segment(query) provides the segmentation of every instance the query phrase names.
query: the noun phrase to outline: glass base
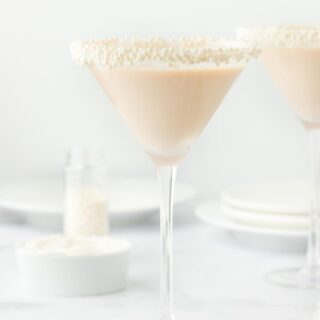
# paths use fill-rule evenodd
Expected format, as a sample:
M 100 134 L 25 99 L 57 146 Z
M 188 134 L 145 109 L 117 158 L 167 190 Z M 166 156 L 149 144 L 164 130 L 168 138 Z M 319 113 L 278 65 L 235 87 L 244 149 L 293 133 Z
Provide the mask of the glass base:
M 281 286 L 287 287 L 307 289 L 315 289 L 320 288 L 320 267 L 309 268 L 306 267 L 302 268 L 291 268 L 273 271 L 268 273 L 266 276 L 267 281 L 274 284 Z
M 166 316 L 162 316 L 158 319 L 161 320 L 175 320 L 175 317 L 172 315 L 168 315 Z

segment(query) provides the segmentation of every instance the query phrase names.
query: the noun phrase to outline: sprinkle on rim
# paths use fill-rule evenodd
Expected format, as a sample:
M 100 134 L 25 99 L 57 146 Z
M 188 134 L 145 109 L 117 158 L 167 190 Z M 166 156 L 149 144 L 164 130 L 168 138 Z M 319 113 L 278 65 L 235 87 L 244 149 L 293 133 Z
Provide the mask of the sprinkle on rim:
M 297 25 L 286 25 L 288 26 L 269 27 L 265 27 L 261 26 L 249 28 L 236 28 L 237 35 L 244 40 L 256 42 L 258 46 L 263 48 L 268 47 L 286 47 L 291 48 L 304 47 L 309 48 L 316 47 L 320 47 L 320 27 L 307 26 Z
M 192 66 L 204 64 L 226 65 L 232 63 L 245 63 L 252 58 L 257 57 L 260 52 L 254 44 L 246 40 L 235 38 L 221 38 L 200 37 L 196 38 L 183 38 L 177 39 L 155 38 L 112 38 L 97 40 L 85 40 L 73 42 L 71 46 L 72 59 L 78 64 L 83 65 L 102 65 L 110 68 L 128 66 L 134 66 L 155 63 L 159 63 L 170 67 L 175 66 Z

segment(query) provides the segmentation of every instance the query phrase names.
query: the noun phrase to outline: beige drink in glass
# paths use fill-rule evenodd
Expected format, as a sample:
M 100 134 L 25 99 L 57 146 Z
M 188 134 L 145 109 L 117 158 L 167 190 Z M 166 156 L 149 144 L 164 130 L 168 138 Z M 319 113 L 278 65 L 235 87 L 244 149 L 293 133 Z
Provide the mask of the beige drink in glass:
M 257 55 L 257 50 L 249 43 L 233 39 L 191 38 L 177 39 L 150 38 L 152 39 L 112 39 L 75 42 L 72 47 L 73 58 L 78 64 L 87 65 L 100 83 L 108 96 L 144 149 L 156 165 L 161 188 L 162 197 L 160 214 L 161 218 L 162 259 L 161 286 L 161 297 L 162 303 L 161 320 L 173 320 L 172 277 L 172 203 L 176 168 L 191 147 L 218 107 L 223 98 L 247 62 L 253 57 Z
M 267 68 L 268 71 L 277 85 L 283 93 L 301 121 L 311 126 L 320 124 L 320 47 L 313 48 L 309 47 L 301 48 L 275 48 L 267 50 L 261 55 L 261 59 Z
M 261 60 L 277 86 L 282 92 L 305 128 L 309 138 L 311 173 L 314 186 L 312 196 L 310 214 L 310 232 L 308 240 L 307 262 L 303 267 L 285 269 L 272 272 L 267 276 L 270 281 L 280 285 L 305 288 L 320 288 L 319 244 L 320 210 L 320 98 L 320 28 L 316 27 L 296 26 L 283 26 L 274 28 L 239 28 L 238 33 L 241 37 L 256 41 L 262 49 Z
M 157 165 L 177 165 L 191 147 L 215 111 L 233 82 L 242 70 L 242 66 L 213 68 L 209 66 L 205 68 L 174 69 L 130 68 L 119 68 L 111 70 L 97 66 L 91 66 L 91 70 L 99 81 L 122 116 L 145 150 Z

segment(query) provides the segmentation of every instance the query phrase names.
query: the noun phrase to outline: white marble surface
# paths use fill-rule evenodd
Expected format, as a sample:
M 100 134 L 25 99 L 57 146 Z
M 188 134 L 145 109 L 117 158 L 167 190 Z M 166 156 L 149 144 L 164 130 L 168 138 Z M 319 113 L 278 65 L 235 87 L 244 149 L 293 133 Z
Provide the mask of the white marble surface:
M 274 320 L 317 319 L 317 305 L 320 309 L 320 291 L 278 288 L 267 283 L 263 277 L 268 270 L 290 265 L 297 265 L 303 261 L 303 255 L 298 253 L 286 253 L 254 248 L 237 242 L 229 236 L 199 222 L 192 215 L 192 206 L 179 208 L 176 212 L 174 230 L 174 275 L 176 319 L 187 320 L 191 319 L 202 320 L 217 319 Z M 114 226 L 113 231 L 115 235 L 132 241 L 134 246 L 127 290 L 116 294 L 94 297 L 72 298 L 57 298 L 33 296 L 20 290 L 13 249 L 14 243 L 49 232 L 24 225 L 0 225 L 0 320 L 40 320 L 75 319 L 79 320 L 122 319 L 142 320 L 158 319 L 159 246 L 159 232 L 157 216 L 142 223 L 131 225 Z

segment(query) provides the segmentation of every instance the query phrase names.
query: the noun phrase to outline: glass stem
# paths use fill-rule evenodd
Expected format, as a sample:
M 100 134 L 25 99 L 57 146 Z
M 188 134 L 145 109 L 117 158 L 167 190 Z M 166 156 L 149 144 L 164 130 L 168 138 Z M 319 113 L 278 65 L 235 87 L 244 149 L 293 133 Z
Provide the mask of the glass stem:
M 319 248 L 319 229 L 320 207 L 320 199 L 319 195 L 320 189 L 320 129 L 308 129 L 307 131 L 308 135 L 310 164 L 310 171 L 312 182 L 311 188 L 312 192 L 310 214 L 310 231 L 308 241 L 307 258 L 308 268 L 311 270 L 316 270 L 319 266 L 318 260 Z
M 161 237 L 161 295 L 161 320 L 174 320 L 173 311 L 173 299 L 172 276 L 172 217 L 173 197 L 175 180 L 176 168 L 167 166 L 168 167 L 158 167 L 157 169 L 161 190 L 161 204 L 160 215 Z

